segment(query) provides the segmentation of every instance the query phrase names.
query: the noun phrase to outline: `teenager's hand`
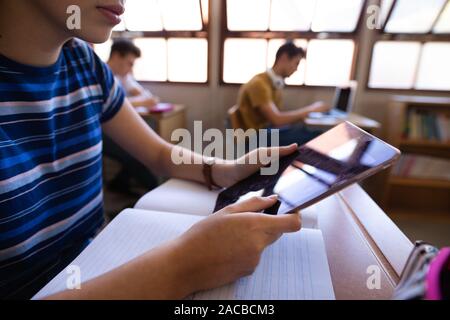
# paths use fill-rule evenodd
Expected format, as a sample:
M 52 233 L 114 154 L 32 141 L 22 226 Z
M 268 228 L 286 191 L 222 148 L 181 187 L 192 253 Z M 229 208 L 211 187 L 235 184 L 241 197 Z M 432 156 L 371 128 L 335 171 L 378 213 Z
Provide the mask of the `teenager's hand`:
M 276 196 L 265 198 L 258 197 L 227 207 L 208 218 L 195 225 L 187 232 L 176 240 L 179 257 L 179 268 L 182 274 L 182 282 L 185 287 L 184 291 L 186 295 L 199 291 L 218 287 L 232 282 L 253 272 L 258 264 L 263 250 L 275 241 L 284 233 L 298 231 L 301 227 L 300 214 L 292 214 L 275 216 L 257 213 L 273 205 L 277 200 Z
M 308 107 L 310 112 L 327 112 L 331 109 L 331 105 L 329 105 L 322 101 L 319 101 L 314 103 Z
M 260 148 L 252 151 L 236 161 L 226 161 L 217 163 L 213 168 L 212 173 L 214 182 L 223 187 L 229 187 L 251 175 L 263 167 L 268 165 L 266 161 L 268 156 L 273 161 L 278 161 L 280 158 L 291 154 L 297 150 L 298 146 L 297 144 L 291 144 L 293 145 L 282 147 Z
M 160 101 L 158 97 L 152 96 L 144 100 L 143 105 L 149 109 L 150 109 L 157 105 Z

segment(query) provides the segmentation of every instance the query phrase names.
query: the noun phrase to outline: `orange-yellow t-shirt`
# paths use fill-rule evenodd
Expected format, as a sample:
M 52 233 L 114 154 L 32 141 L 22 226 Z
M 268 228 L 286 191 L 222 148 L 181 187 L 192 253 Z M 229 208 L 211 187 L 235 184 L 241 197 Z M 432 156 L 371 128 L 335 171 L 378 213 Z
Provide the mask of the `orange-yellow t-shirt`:
M 259 129 L 269 127 L 270 123 L 261 112 L 259 108 L 263 105 L 272 102 L 280 109 L 282 105 L 282 94 L 281 89 L 277 89 L 275 88 L 269 75 L 265 72 L 257 75 L 254 77 L 247 83 L 242 86 L 239 93 L 238 102 L 239 110 L 243 121 L 247 129 L 253 128 L 254 129 Z

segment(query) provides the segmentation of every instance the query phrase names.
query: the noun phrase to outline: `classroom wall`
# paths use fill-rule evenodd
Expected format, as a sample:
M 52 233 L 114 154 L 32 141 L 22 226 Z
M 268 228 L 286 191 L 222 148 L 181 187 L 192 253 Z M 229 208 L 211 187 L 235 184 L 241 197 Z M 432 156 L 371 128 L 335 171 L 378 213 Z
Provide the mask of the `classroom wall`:
M 219 1 L 212 1 L 211 16 L 211 40 L 210 83 L 206 85 L 178 84 L 164 84 L 150 83 L 146 85 L 149 89 L 165 101 L 184 104 L 188 107 L 188 128 L 192 129 L 194 120 L 202 120 L 204 128 L 215 127 L 225 129 L 226 110 L 236 103 L 239 86 L 223 86 L 218 85 L 220 70 L 220 5 Z M 364 28 L 360 34 L 359 45 L 359 54 L 356 72 L 356 79 L 360 85 L 357 93 L 355 111 L 359 113 L 384 123 L 387 105 L 393 95 L 429 95 L 450 97 L 450 92 L 442 93 L 420 93 L 383 90 L 366 90 L 366 81 L 369 68 L 372 45 L 374 41 L 375 31 Z M 286 88 L 284 97 L 286 109 L 304 106 L 318 100 L 323 100 L 331 104 L 335 90 L 327 88 Z M 385 136 L 385 125 L 379 133 L 381 137 Z

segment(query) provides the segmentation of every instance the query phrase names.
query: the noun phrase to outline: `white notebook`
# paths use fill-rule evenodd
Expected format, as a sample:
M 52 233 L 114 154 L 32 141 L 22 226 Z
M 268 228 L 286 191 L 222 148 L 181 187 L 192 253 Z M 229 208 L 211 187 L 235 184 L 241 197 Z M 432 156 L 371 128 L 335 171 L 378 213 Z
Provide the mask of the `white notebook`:
M 210 191 L 203 185 L 185 180 L 171 179 L 157 188 L 148 193 L 139 200 L 135 206 L 135 209 L 139 209 L 159 211 L 170 212 L 180 212 L 187 214 L 206 216 L 213 213 L 216 201 L 220 191 Z
M 195 294 L 190 298 L 203 300 L 212 299 L 216 300 L 229 299 L 250 300 L 261 299 L 265 300 L 290 299 L 300 300 L 305 299 L 317 299 L 324 300 L 335 299 L 323 240 L 320 230 L 304 229 L 296 233 L 284 235 L 280 240 L 270 246 L 263 254 L 259 265 L 253 275 L 243 278 L 232 284 L 212 290 Z M 77 266 L 81 272 L 81 281 L 86 282 L 119 266 L 163 243 L 178 236 L 187 230 L 192 225 L 204 218 L 191 215 L 162 212 L 127 209 L 114 219 L 68 267 Z M 33 299 L 39 299 L 67 289 L 66 284 L 70 275 L 65 269 L 42 289 Z

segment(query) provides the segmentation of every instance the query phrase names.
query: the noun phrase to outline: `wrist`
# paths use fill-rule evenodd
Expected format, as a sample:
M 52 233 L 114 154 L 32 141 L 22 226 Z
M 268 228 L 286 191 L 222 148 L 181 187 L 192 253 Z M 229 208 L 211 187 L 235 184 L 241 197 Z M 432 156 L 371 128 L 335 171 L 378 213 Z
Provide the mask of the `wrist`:
M 224 161 L 216 158 L 204 158 L 203 163 L 203 176 L 206 184 L 210 190 L 216 189 L 220 189 L 227 186 L 223 178 L 225 176 L 223 172 L 224 170 L 223 165 Z
M 184 234 L 173 241 L 172 261 L 174 270 L 173 274 L 176 286 L 175 291 L 180 298 L 185 298 L 201 290 L 201 276 L 196 273 L 203 268 L 200 267 L 206 262 L 201 261 L 197 264 L 196 254 L 198 250 L 193 250 L 190 239 Z
M 184 240 L 180 237 L 169 243 L 167 262 L 167 267 L 166 274 L 168 274 L 168 290 L 171 296 L 167 299 L 183 299 L 196 292 L 196 283 L 192 283 L 193 273 L 196 269 L 192 260 L 189 256 L 189 250 Z
M 236 182 L 237 170 L 238 170 L 234 161 L 218 160 L 214 166 L 212 172 L 212 176 L 214 180 L 220 187 L 225 188 L 232 186 Z

